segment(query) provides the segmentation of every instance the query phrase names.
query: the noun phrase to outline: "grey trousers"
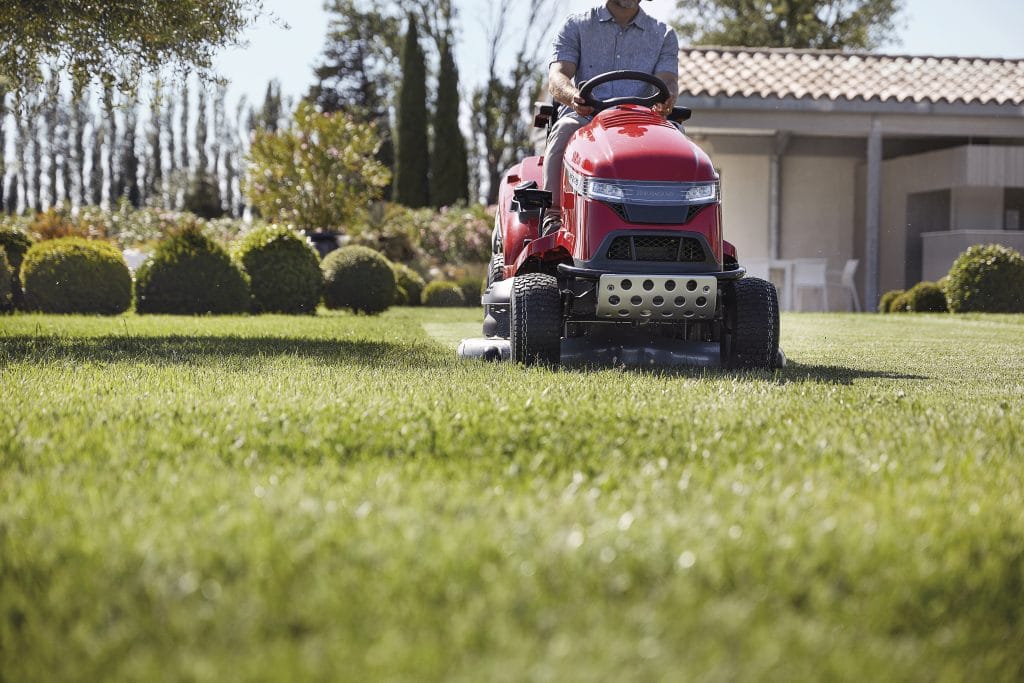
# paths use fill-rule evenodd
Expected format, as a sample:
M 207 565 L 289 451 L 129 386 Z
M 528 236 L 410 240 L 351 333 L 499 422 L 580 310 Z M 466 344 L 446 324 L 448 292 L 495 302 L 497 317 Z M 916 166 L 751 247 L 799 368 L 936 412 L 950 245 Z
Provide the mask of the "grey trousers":
M 552 205 L 548 213 L 559 213 L 561 198 L 560 194 L 564 155 L 567 145 L 572 135 L 578 130 L 589 123 L 593 117 L 584 117 L 573 112 L 561 116 L 556 122 L 547 140 L 543 167 L 544 189 L 552 192 Z M 683 125 L 675 124 L 680 132 L 684 132 Z
M 552 206 L 548 213 L 557 212 L 560 208 L 560 196 L 564 154 L 568 143 L 572 135 L 582 127 L 591 121 L 592 117 L 584 117 L 572 112 L 562 116 L 556 121 L 548 138 L 545 152 L 543 169 L 544 185 L 543 189 L 552 192 Z

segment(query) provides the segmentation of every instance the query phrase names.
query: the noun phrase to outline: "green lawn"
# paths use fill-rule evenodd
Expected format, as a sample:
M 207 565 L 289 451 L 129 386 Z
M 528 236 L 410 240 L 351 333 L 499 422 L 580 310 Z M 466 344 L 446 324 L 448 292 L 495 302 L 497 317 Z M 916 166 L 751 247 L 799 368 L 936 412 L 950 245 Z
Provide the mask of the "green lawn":
M 450 342 L 478 330 L 478 311 L 397 309 L 375 319 L 332 313 L 308 318 L 91 318 L 18 315 L 0 319 L 0 681 L 226 680 L 445 681 L 1021 680 L 1024 668 L 1024 317 L 786 315 L 782 338 L 791 366 L 779 373 L 560 371 L 457 361 Z

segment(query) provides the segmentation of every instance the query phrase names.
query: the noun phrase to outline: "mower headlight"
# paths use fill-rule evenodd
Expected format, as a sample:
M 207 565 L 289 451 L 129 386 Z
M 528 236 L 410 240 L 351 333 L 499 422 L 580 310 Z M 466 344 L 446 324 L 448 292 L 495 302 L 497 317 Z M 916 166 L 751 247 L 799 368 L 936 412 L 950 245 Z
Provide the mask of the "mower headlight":
M 718 181 L 700 182 L 668 182 L 616 180 L 585 177 L 566 166 L 568 178 L 571 186 L 576 193 L 591 199 L 615 203 L 650 205 L 699 205 L 717 203 L 720 199 L 720 185 Z

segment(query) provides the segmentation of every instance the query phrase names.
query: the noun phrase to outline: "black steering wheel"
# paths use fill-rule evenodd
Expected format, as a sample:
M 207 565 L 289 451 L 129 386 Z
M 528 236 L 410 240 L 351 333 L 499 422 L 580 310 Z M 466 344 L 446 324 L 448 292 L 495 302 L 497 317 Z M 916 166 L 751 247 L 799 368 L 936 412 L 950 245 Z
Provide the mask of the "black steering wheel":
M 650 73 L 628 70 L 621 70 L 601 74 L 585 82 L 580 86 L 579 95 L 585 102 L 597 112 L 623 104 L 633 104 L 650 107 L 668 101 L 671 95 L 667 86 L 663 81 Z M 645 82 L 657 88 L 655 94 L 647 97 L 622 97 L 600 100 L 593 96 L 593 91 L 599 86 L 612 81 L 628 80 Z

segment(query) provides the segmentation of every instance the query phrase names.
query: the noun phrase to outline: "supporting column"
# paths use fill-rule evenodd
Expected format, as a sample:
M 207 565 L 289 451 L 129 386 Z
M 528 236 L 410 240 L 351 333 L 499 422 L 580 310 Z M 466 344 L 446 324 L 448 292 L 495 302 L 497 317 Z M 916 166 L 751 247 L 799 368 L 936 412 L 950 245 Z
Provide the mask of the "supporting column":
M 882 126 L 877 116 L 873 116 L 868 141 L 867 155 L 866 212 L 866 234 L 865 255 L 866 259 L 865 278 L 865 311 L 876 311 L 879 297 L 880 257 L 880 229 L 882 154 Z
M 789 145 L 790 133 L 780 131 L 775 134 L 773 152 L 770 161 L 770 194 L 769 217 L 769 234 L 768 255 L 771 260 L 776 260 L 780 258 L 781 246 L 781 200 L 782 196 L 781 183 L 781 159 Z

